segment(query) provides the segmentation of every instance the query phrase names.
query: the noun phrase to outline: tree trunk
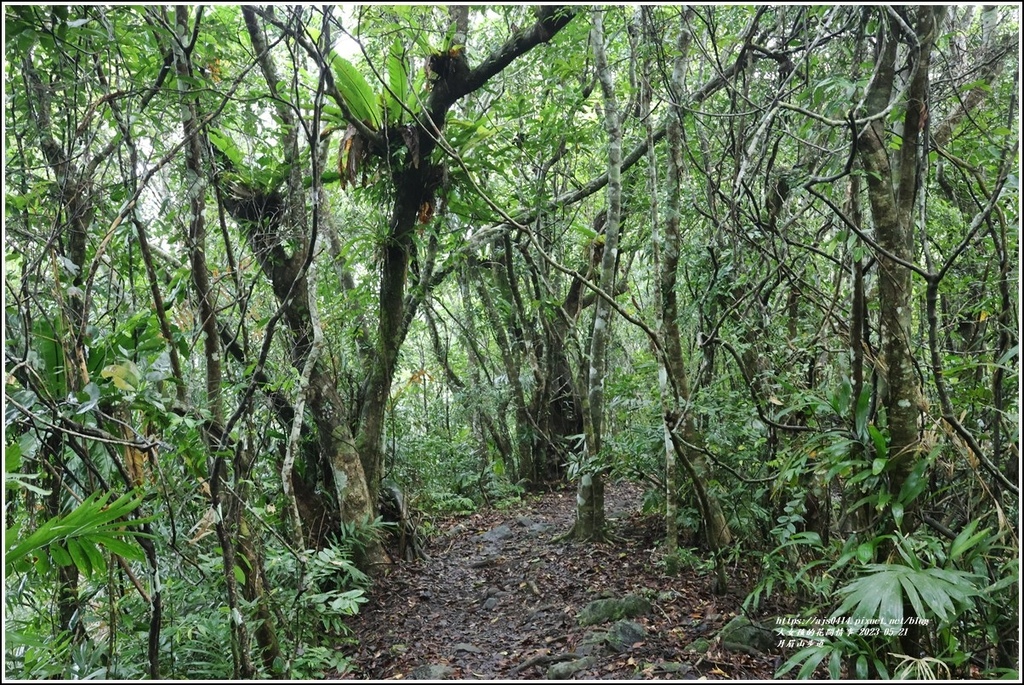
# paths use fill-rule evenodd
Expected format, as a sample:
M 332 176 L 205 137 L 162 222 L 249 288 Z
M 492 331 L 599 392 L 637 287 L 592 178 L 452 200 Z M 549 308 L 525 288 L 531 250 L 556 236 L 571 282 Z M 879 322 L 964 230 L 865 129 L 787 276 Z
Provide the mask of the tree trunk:
M 710 550 L 716 558 L 717 575 L 716 590 L 723 593 L 728 589 L 721 551 L 732 542 L 732 535 L 720 504 L 708 486 L 709 468 L 701 452 L 688 446 L 698 446 L 702 441 L 692 415 L 689 378 L 684 364 L 681 334 L 678 323 L 679 315 L 677 279 L 681 242 L 682 137 L 683 110 L 678 105 L 672 107 L 667 126 L 668 158 L 668 203 L 663 239 L 655 241 L 658 264 L 658 291 L 659 333 L 661 348 L 660 384 L 662 392 L 667 477 L 676 478 L 676 456 L 690 478 L 697 495 L 703 519 L 705 536 Z M 676 92 L 675 102 L 679 102 L 683 91 L 683 72 L 690 38 L 685 18 L 679 38 L 680 55 L 677 59 L 673 75 L 673 86 Z M 668 483 L 675 488 L 667 491 L 666 495 L 670 500 L 678 497 L 678 483 Z M 676 432 L 681 432 L 685 442 L 678 440 Z
M 912 339 L 913 289 L 911 269 L 906 265 L 915 263 L 914 238 L 915 214 L 927 158 L 927 132 L 930 56 L 946 8 L 937 6 L 917 7 L 915 27 L 917 45 L 911 47 L 907 67 L 912 75 L 907 92 L 901 144 L 895 160 L 890 160 L 883 116 L 873 120 L 857 140 L 857 152 L 867 174 L 868 196 L 879 249 L 879 311 L 882 363 L 886 376 L 884 401 L 889 436 L 887 473 L 889 493 L 897 500 L 904 482 L 917 464 L 923 452 L 920 437 L 923 406 L 922 381 L 915 357 Z M 868 115 L 883 112 L 893 95 L 899 37 L 904 30 L 887 15 L 880 23 L 876 54 L 877 70 L 865 98 Z M 920 627 L 914 626 L 900 640 L 905 651 L 911 655 L 920 648 Z M 904 517 L 914 517 L 914 502 L 901 502 Z M 892 525 L 913 529 L 913 524 L 894 519 Z
M 175 40 L 174 58 L 180 102 L 183 132 L 188 141 L 185 158 L 186 180 L 192 184 L 187 190 L 190 210 L 190 219 L 187 241 L 192 279 L 197 298 L 204 341 L 204 359 L 206 367 L 206 407 L 210 420 L 205 431 L 213 465 L 210 475 L 211 508 L 223 514 L 217 518 L 215 526 L 220 545 L 227 596 L 236 677 L 249 679 L 257 672 L 249 654 L 249 633 L 239 607 L 239 594 L 234 572 L 236 561 L 235 538 L 237 530 L 228 530 L 229 525 L 237 522 L 240 505 L 231 494 L 227 464 L 223 454 L 227 446 L 222 397 L 221 351 L 216 308 L 206 260 L 206 231 L 205 220 L 207 175 L 204 168 L 199 119 L 194 95 L 187 84 L 192 77 L 191 64 L 185 50 L 190 34 L 188 7 L 178 5 L 175 9 Z
M 285 163 L 289 164 L 287 195 L 222 180 L 224 206 L 244 229 L 246 240 L 275 292 L 293 340 L 293 364 L 301 370 L 312 344 L 307 267 L 314 254 L 317 221 L 308 232 L 297 126 L 285 88 L 280 87 L 261 27 L 256 20 L 259 15 L 285 32 L 320 65 L 326 94 L 334 100 L 372 154 L 387 160 L 399 146 L 414 150 L 400 166 L 388 165 L 394 192 L 390 218 L 380 242 L 380 276 L 377 335 L 374 345 L 362 347 L 365 374 L 355 406 L 344 407 L 331 376 L 320 362 L 310 372 L 309 412 L 317 423 L 318 450 L 303 450 L 309 482 L 293 477 L 305 530 L 325 533 L 342 521 L 369 522 L 374 520 L 383 460 L 382 438 L 392 380 L 397 369 L 400 348 L 418 308 L 438 281 L 429 258 L 417 262 L 417 231 L 431 232 L 429 224 L 446 172 L 442 165 L 429 162 L 438 143 L 436 132 L 444 128 L 447 112 L 458 99 L 477 89 L 516 58 L 534 46 L 547 41 L 573 17 L 572 12 L 546 7 L 537 12 L 537 22 L 483 61 L 478 68 L 470 70 L 464 50 L 445 52 L 448 68 L 434 80 L 424 106 L 424 118 L 404 132 L 397 129 L 373 130 L 352 115 L 334 80 L 332 67 L 309 37 L 253 7 L 243 8 L 248 34 L 281 120 Z M 365 562 L 372 567 L 386 559 L 380 544 L 374 540 L 367 545 Z M 451 12 L 453 32 L 468 30 L 465 8 Z M 408 283 L 413 262 L 421 267 L 419 283 Z M 307 142 L 313 147 L 319 143 L 321 132 L 315 131 Z M 285 247 L 285 236 L 298 246 L 289 254 Z M 327 544 L 324 536 L 309 540 L 317 546 Z M 262 373 L 267 344 L 256 371 Z M 223 164 L 232 171 L 229 159 Z M 312 495 L 315 501 L 301 501 Z
M 581 540 L 598 540 L 604 537 L 603 477 L 606 469 L 602 466 L 602 428 L 604 409 L 604 386 L 606 373 L 611 307 L 603 298 L 596 301 L 589 353 L 589 368 L 586 387 L 587 397 L 583 423 L 586 442 L 586 459 L 578 486 L 577 515 L 574 536 Z M 592 21 L 591 40 L 595 57 L 595 65 L 603 94 L 604 124 L 608 137 L 608 183 L 607 190 L 608 206 L 603 237 L 602 254 L 598 284 L 606 293 L 614 293 L 618 255 L 619 234 L 622 212 L 622 140 L 621 123 L 612 74 L 607 60 L 603 22 L 603 9 L 595 9 L 591 11 Z
M 911 271 L 905 264 L 914 262 L 914 215 L 925 157 L 923 151 L 929 88 L 930 54 L 945 8 L 927 6 L 916 9 L 916 30 L 918 45 L 905 68 L 911 69 L 913 74 L 907 94 L 901 146 L 895 160 L 890 159 L 884 117 L 874 119 L 857 139 L 857 153 L 866 173 L 869 201 L 877 242 L 883 252 L 879 256 L 879 298 L 882 365 L 885 372 L 884 400 L 889 436 L 889 462 L 887 470 L 890 492 L 896 495 L 918 460 L 921 450 L 919 435 L 923 400 L 920 375 L 913 352 L 912 335 L 913 297 Z M 876 53 L 877 70 L 864 102 L 869 116 L 884 111 L 893 95 L 899 37 L 903 29 L 886 16 L 880 23 Z

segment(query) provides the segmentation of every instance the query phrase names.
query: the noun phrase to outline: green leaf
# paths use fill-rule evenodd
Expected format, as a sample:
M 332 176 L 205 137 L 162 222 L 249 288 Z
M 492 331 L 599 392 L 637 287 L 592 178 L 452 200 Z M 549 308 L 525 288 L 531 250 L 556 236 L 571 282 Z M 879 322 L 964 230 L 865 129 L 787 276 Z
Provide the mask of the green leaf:
M 866 655 L 862 654 L 857 657 L 855 668 L 856 678 L 860 680 L 864 680 L 868 678 L 868 667 Z
M 21 467 L 22 461 L 21 457 L 22 453 L 20 444 L 16 442 L 4 447 L 5 475 L 10 475 L 16 473 Z
M 243 570 L 239 565 L 235 565 L 233 570 L 235 579 L 239 584 L 244 584 L 246 581 L 246 576 Z
M 15 490 L 20 487 L 36 494 L 43 496 L 49 495 L 51 491 L 40 487 L 28 482 L 31 479 L 38 478 L 42 474 L 5 473 L 5 487 L 11 490 Z
M 50 396 L 63 398 L 67 393 L 64 350 L 61 343 L 63 328 L 59 321 L 54 325 L 49 320 L 41 318 L 34 321 L 32 344 L 35 352 L 38 356 L 37 368 L 43 372 L 39 376 Z M 71 262 L 72 267 L 76 266 Z
M 1018 355 L 1019 351 L 1019 345 L 1015 345 L 1011 348 L 999 358 L 996 363 L 997 366 L 1006 366 L 1014 357 Z
M 885 582 L 881 583 L 878 595 L 877 614 L 868 614 L 869 617 L 877 618 L 882 626 L 902 626 L 904 617 L 901 585 L 900 584 L 901 576 L 895 574 L 894 577 L 886 577 Z
M 808 679 L 812 676 L 814 671 L 820 663 L 828 654 L 828 650 L 823 647 L 815 647 L 807 649 L 815 649 L 814 653 L 810 654 L 808 659 L 803 665 L 798 673 L 797 678 L 803 680 Z
M 89 544 L 88 542 L 77 540 L 72 538 L 67 540 L 67 550 L 74 564 L 83 575 L 92 576 L 93 568 L 89 556 L 83 551 L 83 544 Z
M 31 534 L 21 540 L 15 535 L 8 534 L 4 559 L 6 573 L 27 570 L 29 558 L 35 556 L 37 569 L 41 572 L 48 570 L 47 554 L 43 550 L 48 549 L 55 563 L 64 566 L 72 564 L 86 566 L 85 557 L 92 563 L 96 555 L 82 549 L 83 544 L 102 544 L 115 553 L 125 552 L 122 556 L 129 558 L 142 558 L 140 553 L 122 541 L 126 537 L 141 537 L 141 533 L 124 528 L 150 521 L 153 517 L 128 521 L 122 520 L 142 503 L 142 493 L 127 493 L 108 504 L 112 492 L 94 492 L 67 515 L 46 520 Z
M 352 116 L 375 129 L 379 129 L 381 125 L 381 114 L 377 98 L 362 74 L 357 70 L 355 66 L 332 50 L 331 55 L 331 63 L 333 68 L 338 91 L 345 102 Z
M 209 140 L 216 148 L 226 156 L 235 167 L 239 167 L 243 166 L 244 159 L 242 153 L 230 138 L 218 131 L 211 129 L 208 133 Z
M 888 453 L 886 437 L 878 428 L 873 425 L 868 426 L 868 431 L 873 442 L 875 449 L 876 457 L 882 459 L 886 458 Z
M 871 390 L 870 386 L 866 385 L 862 390 L 858 398 L 854 413 L 855 419 L 855 431 L 858 438 L 863 439 L 866 435 L 870 408 Z
M 839 415 L 844 415 L 849 410 L 852 394 L 852 386 L 849 380 L 844 378 L 839 387 L 829 398 L 832 409 Z
M 928 479 L 923 475 L 927 465 L 924 461 L 920 461 L 919 468 L 914 468 L 908 475 L 901 487 L 899 497 L 899 501 L 905 505 L 915 500 L 924 490 L 928 484 Z
M 871 564 L 864 567 L 866 574 L 840 589 L 838 593 L 848 595 L 834 616 L 850 615 L 860 619 L 875 619 L 883 626 L 898 629 L 902 626 L 904 617 L 904 595 L 919 617 L 949 622 L 957 615 L 956 605 L 968 606 L 972 597 L 978 594 L 974 576 L 968 573 L 934 568 L 919 570 L 900 564 Z
M 781 666 L 775 674 L 777 678 L 781 678 L 787 673 L 799 664 L 803 663 L 803 667 L 801 668 L 797 677 L 799 679 L 806 679 L 815 669 L 828 653 L 828 648 L 817 646 L 806 647 L 797 652 Z
M 409 81 L 410 70 L 405 55 L 404 44 L 397 37 L 391 47 L 386 63 L 386 67 L 390 92 L 385 91 L 389 121 L 396 123 L 401 123 L 405 117 L 405 110 L 403 104 L 411 109 L 413 104 L 409 101 L 411 92 Z
M 135 391 L 139 383 L 140 373 L 136 365 L 132 361 L 127 361 L 123 364 L 115 365 L 109 365 L 102 370 L 101 377 L 111 379 L 115 386 L 122 391 L 131 392 Z
M 98 546 L 99 540 L 94 538 L 87 543 L 84 543 L 80 546 L 87 556 L 93 572 L 106 570 L 106 559 Z
M 873 558 L 875 549 L 874 540 L 862 544 L 857 548 L 856 555 L 857 559 L 863 564 L 868 564 Z
M 141 561 L 145 560 L 145 556 L 142 550 L 138 546 L 129 544 L 117 538 L 102 536 L 97 536 L 96 540 L 112 554 L 116 554 L 124 559 L 129 560 Z M 134 537 L 142 537 L 142 535 L 138 534 Z
M 80 414 L 90 411 L 99 403 L 101 396 L 100 390 L 95 382 L 89 382 L 80 394 L 84 393 L 87 399 L 81 403 L 75 413 Z
M 834 650 L 831 655 L 829 662 L 829 675 L 834 680 L 838 680 L 841 678 L 842 656 L 842 652 L 838 650 Z
M 904 515 L 904 506 L 901 502 L 897 501 L 892 504 L 891 510 L 895 525 L 899 528 L 901 527 Z
M 922 600 L 916 586 L 909 576 L 904 575 L 899 578 L 903 589 L 906 594 L 907 598 L 914 610 L 916 615 L 920 617 L 926 616 L 926 611 Z
M 59 545 L 51 545 L 49 549 L 51 555 L 55 563 L 59 566 L 69 566 L 73 564 L 73 561 L 68 551 Z
M 951 545 L 950 550 L 950 557 L 953 561 L 957 561 L 968 551 L 988 536 L 990 529 L 986 528 L 976 534 L 972 533 L 979 523 L 979 520 L 972 520 L 955 539 Z

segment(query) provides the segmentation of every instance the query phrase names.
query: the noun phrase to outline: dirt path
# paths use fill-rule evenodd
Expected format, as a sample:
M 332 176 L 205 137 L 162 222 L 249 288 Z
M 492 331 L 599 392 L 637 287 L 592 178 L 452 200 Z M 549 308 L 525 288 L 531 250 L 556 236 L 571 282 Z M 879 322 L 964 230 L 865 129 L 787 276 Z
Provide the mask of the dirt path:
M 542 679 L 550 666 L 589 654 L 586 667 L 575 673 L 576 678 L 724 678 L 771 679 L 775 658 L 725 652 L 713 644 L 702 652 L 684 651 L 696 638 L 709 637 L 738 611 L 743 595 L 717 597 L 710 593 L 710 578 L 684 574 L 667 579 L 656 565 L 655 542 L 662 535 L 656 518 L 639 515 L 642 493 L 634 484 L 610 484 L 606 496 L 606 508 L 617 540 L 614 544 L 592 545 L 552 540 L 568 530 L 574 517 L 574 492 L 556 492 L 529 499 L 522 507 L 507 511 L 490 510 L 446 521 L 426 552 L 432 558 L 398 567 L 375 587 L 372 599 L 350 625 L 359 643 L 351 655 L 357 672 L 346 677 L 457 679 Z M 631 592 L 649 599 L 653 606 L 647 615 L 634 619 L 647 630 L 644 638 L 618 651 L 585 648 L 585 638 L 595 630 L 577 625 L 577 614 L 593 599 L 625 596 Z

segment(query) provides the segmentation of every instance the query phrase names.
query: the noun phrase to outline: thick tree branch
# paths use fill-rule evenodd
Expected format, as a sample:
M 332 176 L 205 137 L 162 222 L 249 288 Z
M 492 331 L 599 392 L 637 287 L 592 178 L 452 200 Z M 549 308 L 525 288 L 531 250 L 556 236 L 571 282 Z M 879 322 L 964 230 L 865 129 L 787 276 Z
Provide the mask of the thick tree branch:
M 483 86 L 488 80 L 499 73 L 515 59 L 538 45 L 549 41 L 576 16 L 576 8 L 561 6 L 540 6 L 538 10 L 538 18 L 533 26 L 510 37 L 508 41 L 489 55 L 476 67 L 470 71 L 466 79 L 460 84 L 454 84 L 450 92 L 451 103 Z

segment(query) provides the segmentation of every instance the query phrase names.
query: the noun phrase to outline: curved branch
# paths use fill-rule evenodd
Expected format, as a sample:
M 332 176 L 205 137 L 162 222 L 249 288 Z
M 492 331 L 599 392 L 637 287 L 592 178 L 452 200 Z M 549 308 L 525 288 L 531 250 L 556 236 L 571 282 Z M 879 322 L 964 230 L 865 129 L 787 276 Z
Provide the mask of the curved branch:
M 537 21 L 529 28 L 521 31 L 512 36 L 500 47 L 487 56 L 478 66 L 471 70 L 463 82 L 455 85 L 449 92 L 450 99 L 449 106 L 460 98 L 480 88 L 491 78 L 499 73 L 515 59 L 538 45 L 549 41 L 577 15 L 575 7 L 557 6 L 539 6 Z

